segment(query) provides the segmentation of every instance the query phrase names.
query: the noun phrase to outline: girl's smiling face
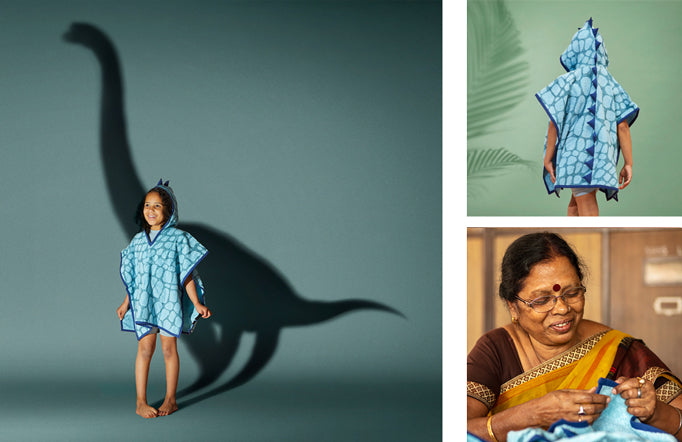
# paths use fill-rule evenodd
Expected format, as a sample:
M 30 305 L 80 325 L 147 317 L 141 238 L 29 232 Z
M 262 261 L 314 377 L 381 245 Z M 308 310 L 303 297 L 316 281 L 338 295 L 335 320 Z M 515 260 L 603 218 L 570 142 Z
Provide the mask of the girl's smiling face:
M 164 207 L 161 197 L 158 192 L 153 191 L 148 193 L 145 199 L 143 211 L 144 216 L 152 231 L 153 230 L 160 230 L 166 221 L 163 212 Z

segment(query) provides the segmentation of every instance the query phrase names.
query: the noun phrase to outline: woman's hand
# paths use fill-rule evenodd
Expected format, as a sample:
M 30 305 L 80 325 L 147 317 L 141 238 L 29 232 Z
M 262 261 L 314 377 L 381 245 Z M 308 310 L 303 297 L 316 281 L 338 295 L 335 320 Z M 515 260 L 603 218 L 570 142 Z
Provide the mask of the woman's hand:
M 538 417 L 540 426 L 547 428 L 560 419 L 564 419 L 568 421 L 577 422 L 587 421 L 591 425 L 606 407 L 610 400 L 610 397 L 596 393 L 596 386 L 588 390 L 556 390 L 532 401 L 528 401 L 529 407 L 532 402 L 534 412 Z
M 558 420 L 563 419 L 574 422 L 584 422 L 593 423 L 606 407 L 611 398 L 605 395 L 596 394 L 596 387 L 589 390 L 559 390 L 551 392 L 543 396 L 509 408 L 494 415 L 491 424 L 492 429 L 498 440 L 506 440 L 507 432 L 515 430 L 520 430 L 530 427 L 541 427 L 547 429 Z M 488 408 L 481 402 L 471 397 L 467 397 L 467 428 L 469 432 L 487 440 L 489 439 L 487 427 Z
M 639 378 L 633 378 L 620 377 L 616 381 L 619 385 L 613 389 L 613 394 L 620 394 L 625 400 L 626 405 L 628 406 L 627 411 L 634 416 L 638 417 L 643 422 L 647 422 L 654 414 L 656 410 L 657 400 L 655 389 L 653 382 Z
M 118 307 L 116 311 L 118 316 L 121 321 L 128 310 L 129 308 L 129 301 L 127 297 L 126 296 L 126 300 Z

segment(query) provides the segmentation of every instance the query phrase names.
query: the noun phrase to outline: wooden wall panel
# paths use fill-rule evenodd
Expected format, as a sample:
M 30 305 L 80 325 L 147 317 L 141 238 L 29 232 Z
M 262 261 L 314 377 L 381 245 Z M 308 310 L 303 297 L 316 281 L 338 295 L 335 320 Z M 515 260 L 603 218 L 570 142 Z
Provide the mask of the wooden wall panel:
M 469 236 L 467 240 L 467 354 L 471 349 L 476 341 L 484 332 L 483 308 L 484 304 L 484 241 L 482 236 Z
M 682 229 L 660 230 L 654 231 L 632 231 L 612 232 L 611 237 L 610 265 L 611 271 L 611 295 L 610 299 L 611 317 L 611 326 L 643 340 L 678 376 L 682 375 L 682 353 L 679 349 L 682 342 L 682 286 L 679 274 L 671 274 L 670 272 L 679 272 L 677 265 L 682 259 Z M 645 265 L 657 264 L 674 264 L 657 267 L 667 267 L 666 284 L 658 277 L 653 284 L 646 282 Z

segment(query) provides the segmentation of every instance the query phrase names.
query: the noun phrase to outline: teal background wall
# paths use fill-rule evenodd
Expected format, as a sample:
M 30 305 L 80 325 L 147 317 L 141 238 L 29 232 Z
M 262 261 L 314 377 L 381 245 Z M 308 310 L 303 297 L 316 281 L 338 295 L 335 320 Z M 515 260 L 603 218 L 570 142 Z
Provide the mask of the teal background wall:
M 682 1 L 534 1 L 509 0 L 506 4 L 519 31 L 525 52 L 523 57 L 529 64 L 529 79 L 524 100 L 511 112 L 500 116 L 496 133 L 481 138 L 477 143 L 494 147 L 504 147 L 525 159 L 537 162 L 534 169 L 515 168 L 485 181 L 485 192 L 477 197 L 468 199 L 468 215 L 507 216 L 565 215 L 571 192 L 562 192 L 561 198 L 547 195 L 541 176 L 543 147 L 548 121 L 534 94 L 564 72 L 558 58 L 568 45 L 573 34 L 591 16 L 603 37 L 610 61 L 608 69 L 641 109 L 638 119 L 631 129 L 634 161 L 632 184 L 619 193 L 619 202 L 605 200 L 603 193 L 598 195 L 601 215 L 638 216 L 682 215 L 682 201 L 677 190 L 678 166 L 682 160 L 682 151 L 675 146 L 679 128 L 677 121 L 682 61 L 678 55 L 682 42 L 679 22 L 682 17 Z
M 0 1 L 0 150 L 0 224 L 3 234 L 0 270 L 4 296 L 0 316 L 0 384 L 3 418 L 0 440 L 121 440 L 119 430 L 171 439 L 189 434 L 208 440 L 231 434 L 245 440 L 440 440 L 441 320 L 441 6 L 439 2 L 359 2 Z M 315 326 L 284 329 L 274 358 L 252 382 L 221 397 L 194 405 L 160 423 L 147 424 L 134 415 L 133 363 L 137 344 L 133 335 L 120 332 L 115 310 L 125 295 L 118 273 L 119 253 L 129 241 L 115 219 L 108 200 L 98 148 L 99 66 L 91 53 L 60 38 L 73 21 L 93 22 L 116 43 L 123 67 L 129 135 L 137 171 L 150 188 L 160 178 L 169 179 L 177 194 L 181 220 L 202 222 L 228 234 L 273 265 L 304 298 L 326 301 L 358 297 L 383 303 L 401 311 L 407 318 L 379 312 L 355 312 Z M 150 398 L 163 396 L 163 365 L 160 353 L 155 356 L 150 377 Z M 181 385 L 192 381 L 197 369 L 180 342 Z M 246 333 L 226 376 L 236 373 L 250 351 L 251 337 Z M 221 291 L 207 283 L 209 299 Z

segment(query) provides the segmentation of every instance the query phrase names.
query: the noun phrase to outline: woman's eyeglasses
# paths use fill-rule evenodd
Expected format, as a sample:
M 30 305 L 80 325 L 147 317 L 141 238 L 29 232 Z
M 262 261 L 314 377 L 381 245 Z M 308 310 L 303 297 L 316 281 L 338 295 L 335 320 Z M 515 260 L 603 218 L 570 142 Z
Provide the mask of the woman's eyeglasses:
M 584 295 L 587 289 L 583 286 L 580 286 L 572 288 L 566 289 L 561 295 L 557 296 L 547 295 L 536 298 L 530 301 L 523 300 L 517 296 L 516 299 L 517 299 L 530 307 L 535 311 L 539 313 L 543 313 L 551 311 L 557 303 L 557 299 L 561 298 L 564 303 L 568 305 L 576 304 L 584 300 Z

